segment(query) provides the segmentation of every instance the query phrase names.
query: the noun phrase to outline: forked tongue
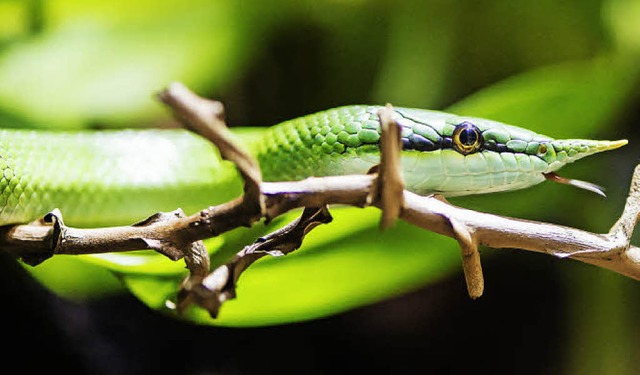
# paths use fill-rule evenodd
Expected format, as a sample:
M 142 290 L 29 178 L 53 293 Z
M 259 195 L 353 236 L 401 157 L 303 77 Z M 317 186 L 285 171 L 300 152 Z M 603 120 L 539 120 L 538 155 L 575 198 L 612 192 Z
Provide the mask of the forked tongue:
M 543 174 L 547 180 L 555 181 L 556 182 L 573 186 L 596 193 L 606 198 L 606 194 L 604 192 L 604 188 L 596 184 L 585 181 L 574 179 L 570 179 L 562 177 L 558 175 L 554 172 L 546 173 Z

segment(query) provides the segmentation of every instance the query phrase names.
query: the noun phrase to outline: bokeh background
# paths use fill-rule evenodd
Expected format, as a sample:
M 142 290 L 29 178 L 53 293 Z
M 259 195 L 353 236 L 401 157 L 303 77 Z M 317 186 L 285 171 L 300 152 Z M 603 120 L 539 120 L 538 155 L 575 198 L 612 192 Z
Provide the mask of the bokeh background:
M 172 81 L 181 81 L 200 94 L 223 101 L 230 126 L 267 126 L 294 117 L 344 104 L 375 103 L 446 110 L 509 122 L 558 137 L 630 139 L 628 147 L 566 167 L 564 174 L 606 186 L 608 199 L 550 182 L 521 192 L 455 199 L 454 203 L 479 210 L 573 226 L 595 232 L 606 232 L 619 215 L 640 150 L 640 57 L 640 2 L 635 0 L 511 1 L 411 1 L 358 0 L 298 1 L 154 1 L 0 0 L 0 126 L 7 127 L 83 129 L 164 127 L 177 125 L 153 95 Z M 156 373 L 204 374 L 393 372 L 398 373 L 460 373 L 470 371 L 498 373 L 635 374 L 640 370 L 640 287 L 638 282 L 579 262 L 515 250 L 483 249 L 486 289 L 484 297 L 473 302 L 467 297 L 455 242 L 401 225 L 386 233 L 376 232 L 376 211 L 343 214 L 342 230 L 321 230 L 299 254 L 263 262 L 242 277 L 237 304 L 229 304 L 228 325 L 211 324 L 195 313 L 193 322 L 176 319 L 160 309 L 163 286 L 175 284 L 175 277 L 160 280 L 147 269 L 130 271 L 98 262 L 79 264 L 72 259 L 51 260 L 31 271 L 6 254 L 0 255 L 0 295 L 2 299 L 4 358 L 25 372 L 58 370 L 93 374 Z M 229 238 L 227 253 L 247 235 Z

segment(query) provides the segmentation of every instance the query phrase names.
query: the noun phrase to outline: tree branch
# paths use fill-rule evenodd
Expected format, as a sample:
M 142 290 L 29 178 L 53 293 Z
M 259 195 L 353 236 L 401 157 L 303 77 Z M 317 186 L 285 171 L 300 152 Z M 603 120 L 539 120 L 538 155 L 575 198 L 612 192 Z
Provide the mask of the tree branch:
M 241 274 L 256 261 L 266 255 L 277 256 L 283 256 L 299 248 L 306 234 L 318 225 L 329 223 L 332 219 L 326 206 L 318 208 L 314 207 L 306 208 L 298 219 L 284 227 L 266 236 L 259 238 L 254 244 L 247 246 L 238 253 L 227 263 L 217 268 L 200 282 L 195 283 L 191 282 L 184 283 L 178 295 L 177 308 L 179 312 L 183 312 L 190 304 L 194 303 L 204 308 L 215 318 L 224 302 L 235 297 L 236 284 Z
M 257 162 L 234 142 L 224 123 L 222 104 L 198 97 L 180 84 L 173 84 L 158 96 L 188 128 L 212 141 L 220 150 L 222 157 L 235 163 L 245 183 L 244 194 L 230 202 L 206 208 L 189 217 L 180 211 L 159 213 L 131 226 L 85 229 L 65 227 L 60 211 L 54 210 L 36 223 L 0 227 L 0 248 L 34 265 L 56 254 L 78 254 L 153 249 L 175 260 L 184 257 L 190 272 L 178 295 L 177 308 L 180 312 L 193 303 L 202 306 L 214 317 L 224 301 L 235 296 L 235 285 L 242 272 L 263 255 L 284 255 L 298 248 L 309 231 L 318 225 L 332 220 L 326 206 L 336 204 L 364 207 L 370 205 L 380 208 L 383 213 L 381 227 L 386 228 L 399 218 L 419 227 L 456 239 L 461 247 L 463 264 L 469 294 L 473 299 L 482 295 L 484 286 L 478 246 L 482 245 L 497 248 L 512 248 L 545 253 L 561 258 L 571 258 L 595 265 L 640 280 L 640 248 L 630 245 L 630 239 L 640 214 L 640 166 L 636 167 L 626 205 L 620 218 L 607 234 L 597 234 L 559 225 L 511 218 L 468 210 L 452 205 L 439 196 L 420 196 L 404 190 L 399 165 L 399 128 L 389 107 L 379 113 L 382 126 L 381 164 L 368 175 L 357 175 L 315 178 L 286 182 L 263 182 Z M 244 248 L 226 264 L 210 272 L 208 255 L 200 241 L 241 226 L 250 226 L 263 218 L 269 220 L 300 206 L 305 208 L 301 217 L 281 230 L 273 233 Z

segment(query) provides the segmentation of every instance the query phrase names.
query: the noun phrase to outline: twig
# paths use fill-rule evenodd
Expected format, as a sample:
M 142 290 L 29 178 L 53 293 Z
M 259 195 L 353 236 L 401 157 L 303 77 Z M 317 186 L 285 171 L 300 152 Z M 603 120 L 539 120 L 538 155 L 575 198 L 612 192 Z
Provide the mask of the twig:
M 393 118 L 395 114 L 390 104 L 380 110 L 378 115 L 381 129 L 381 136 L 380 143 L 381 157 L 375 187 L 372 191 L 373 198 L 372 203 L 380 207 L 382 214 L 380 225 L 381 230 L 389 228 L 398 217 L 404 204 L 403 196 L 404 182 L 402 175 L 402 169 L 400 164 L 402 147 L 401 138 L 401 128 Z
M 235 298 L 235 290 L 237 281 L 242 273 L 254 262 L 266 255 L 277 256 L 283 256 L 299 248 L 306 234 L 318 225 L 329 223 L 332 219 L 326 206 L 318 208 L 314 207 L 305 208 L 302 215 L 296 220 L 279 230 L 259 239 L 253 244 L 244 248 L 229 262 L 217 268 L 199 283 L 184 284 L 178 295 L 177 309 L 182 313 L 190 304 L 194 303 L 206 309 L 212 317 L 216 317 L 222 304 L 227 300 Z
M 219 149 L 222 159 L 233 162 L 242 176 L 245 186 L 244 190 L 246 199 L 252 201 L 261 202 L 259 186 L 262 180 L 261 171 L 256 160 L 244 149 L 232 140 L 233 138 L 224 121 L 224 108 L 222 103 L 197 96 L 183 85 L 176 82 L 158 94 L 158 99 L 171 108 L 174 114 L 186 128 L 212 142 Z

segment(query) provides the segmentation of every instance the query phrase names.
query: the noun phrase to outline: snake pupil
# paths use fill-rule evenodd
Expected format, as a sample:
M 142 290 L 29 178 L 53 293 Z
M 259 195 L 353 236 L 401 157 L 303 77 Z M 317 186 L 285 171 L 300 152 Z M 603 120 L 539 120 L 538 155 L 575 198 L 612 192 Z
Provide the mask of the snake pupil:
M 459 138 L 461 143 L 465 145 L 470 146 L 474 145 L 477 141 L 478 137 L 476 132 L 474 130 L 467 128 L 466 128 L 461 131 L 460 136 Z
M 476 152 L 481 148 L 483 141 L 482 135 L 477 127 L 473 124 L 467 121 L 465 121 L 456 126 L 452 137 L 454 148 L 459 152 L 465 155 Z

